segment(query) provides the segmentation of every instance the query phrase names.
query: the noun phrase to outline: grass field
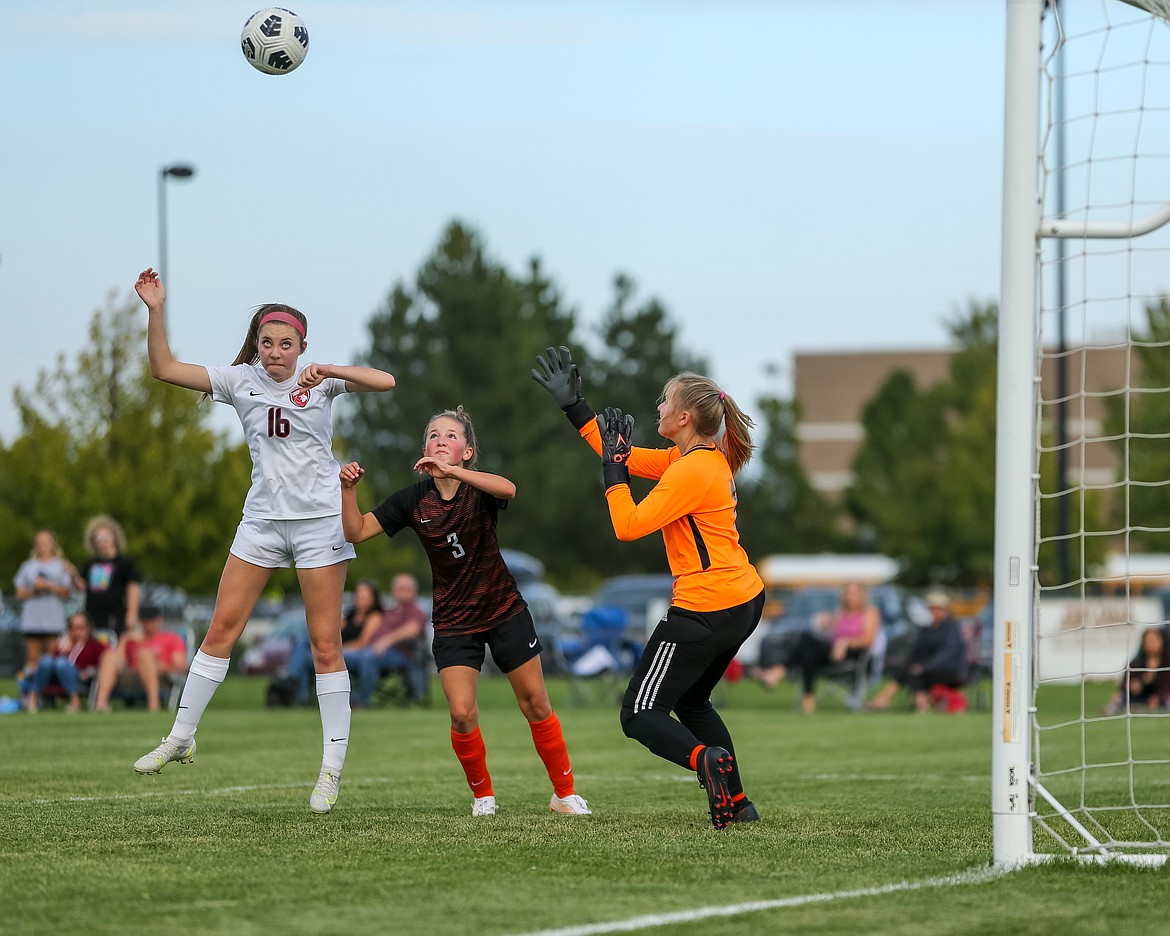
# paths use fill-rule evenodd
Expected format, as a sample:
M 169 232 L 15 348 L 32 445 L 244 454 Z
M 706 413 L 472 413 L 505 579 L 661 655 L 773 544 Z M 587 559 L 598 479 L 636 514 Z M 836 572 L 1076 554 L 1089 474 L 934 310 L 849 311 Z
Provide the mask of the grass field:
M 265 710 L 262 683 L 232 676 L 221 688 L 200 728 L 198 760 L 190 766 L 171 764 L 157 777 L 138 777 L 129 766 L 170 728 L 170 715 L 123 709 L 111 716 L 17 715 L 0 718 L 0 932 L 7 934 L 173 932 L 241 934 L 345 933 L 512 934 L 650 931 L 663 934 L 828 933 L 1162 933 L 1170 900 L 1170 871 L 1058 864 L 1001 874 L 990 871 L 989 713 L 952 716 L 855 715 L 827 701 L 813 718 L 796 714 L 791 685 L 769 694 L 752 683 L 726 688 L 721 708 L 737 739 L 748 792 L 764 820 L 718 833 L 708 823 L 705 796 L 693 778 L 621 736 L 613 706 L 576 704 L 560 683 L 552 686 L 582 793 L 596 813 L 588 818 L 548 814 L 549 783 L 505 684 L 497 678 L 483 683 L 481 719 L 500 813 L 486 819 L 469 816 L 470 795 L 449 743 L 445 708 L 357 711 L 339 805 L 326 817 L 311 816 L 306 803 L 320 763 L 320 724 L 315 710 Z

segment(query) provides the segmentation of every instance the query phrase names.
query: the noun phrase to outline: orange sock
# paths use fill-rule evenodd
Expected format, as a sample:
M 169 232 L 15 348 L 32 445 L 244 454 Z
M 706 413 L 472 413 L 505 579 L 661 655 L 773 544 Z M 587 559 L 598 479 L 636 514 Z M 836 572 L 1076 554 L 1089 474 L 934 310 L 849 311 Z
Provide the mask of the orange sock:
M 574 794 L 574 779 L 561 726 L 557 716 L 554 712 L 542 722 L 530 723 L 530 729 L 537 752 L 544 764 L 558 797 L 565 797 Z
M 476 798 L 494 795 L 491 781 L 486 762 L 486 749 L 478 724 L 472 732 L 462 735 L 452 728 L 450 733 L 452 746 L 464 770 L 470 788 Z
M 697 762 L 699 754 L 706 748 L 706 745 L 697 745 L 692 751 L 689 757 L 689 762 L 691 770 L 697 770 Z

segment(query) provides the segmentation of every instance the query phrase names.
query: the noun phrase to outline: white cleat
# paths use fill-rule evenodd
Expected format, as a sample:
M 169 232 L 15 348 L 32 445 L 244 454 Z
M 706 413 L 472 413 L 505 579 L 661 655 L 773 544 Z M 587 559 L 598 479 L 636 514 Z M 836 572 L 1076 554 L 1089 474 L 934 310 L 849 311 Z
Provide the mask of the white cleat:
M 580 796 L 574 793 L 562 798 L 554 793 L 549 804 L 549 811 L 558 813 L 576 815 L 591 815 L 592 813 L 586 801 Z
M 309 805 L 312 812 L 318 814 L 325 814 L 329 813 L 338 800 L 341 769 L 323 766 L 316 784 L 309 801 Z
M 194 761 L 196 752 L 196 743 L 194 739 L 183 741 L 178 741 L 165 737 L 159 746 L 149 753 L 138 759 L 134 764 L 134 770 L 141 775 L 153 775 L 159 773 L 167 763 L 174 762 L 182 764 L 188 764 Z
M 493 794 L 488 796 L 474 798 L 471 814 L 473 816 L 482 816 L 495 815 L 497 812 L 496 800 Z

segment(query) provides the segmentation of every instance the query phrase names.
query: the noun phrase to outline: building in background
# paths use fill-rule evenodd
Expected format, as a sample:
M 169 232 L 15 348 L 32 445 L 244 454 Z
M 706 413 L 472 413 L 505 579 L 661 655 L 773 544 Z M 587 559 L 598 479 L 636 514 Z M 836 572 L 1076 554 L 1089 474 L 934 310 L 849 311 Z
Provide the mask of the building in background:
M 794 356 L 794 396 L 800 415 L 797 431 L 801 464 L 815 490 L 838 498 L 852 482 L 852 460 L 864 437 L 861 413 L 893 371 L 901 369 L 911 373 L 920 389 L 948 379 L 950 352 L 945 350 L 818 352 L 798 353 Z M 1127 349 L 1120 347 L 1075 349 L 1066 356 L 1068 393 L 1081 395 L 1070 403 L 1066 414 L 1066 439 L 1100 438 L 1104 414 L 1102 398 L 1093 394 L 1124 387 L 1127 381 Z M 1117 461 L 1113 444 L 1099 442 L 1070 448 L 1067 465 L 1069 482 L 1081 481 L 1081 462 L 1084 458 L 1084 481 L 1102 484 L 1116 479 Z M 1054 400 L 1057 395 L 1057 361 L 1046 357 L 1042 371 L 1044 400 Z

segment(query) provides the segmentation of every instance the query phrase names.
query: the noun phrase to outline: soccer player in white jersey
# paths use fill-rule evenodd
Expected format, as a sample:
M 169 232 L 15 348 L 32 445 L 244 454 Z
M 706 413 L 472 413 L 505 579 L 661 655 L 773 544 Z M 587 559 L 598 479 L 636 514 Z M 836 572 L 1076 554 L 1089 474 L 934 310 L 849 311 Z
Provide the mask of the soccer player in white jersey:
M 133 764 L 139 774 L 157 774 L 168 762 L 191 763 L 196 753 L 195 732 L 210 699 L 226 675 L 232 651 L 274 569 L 296 565 L 311 640 L 324 741 L 322 768 L 309 804 L 313 813 L 328 813 L 336 802 L 350 728 L 350 681 L 341 650 L 342 601 L 348 561 L 357 555 L 342 531 L 339 467 L 332 453 L 332 398 L 343 392 L 389 391 L 396 385 L 393 375 L 370 367 L 299 363 L 306 346 L 307 324 L 304 314 L 284 304 L 265 304 L 254 312 L 243 347 L 231 366 L 208 367 L 175 361 L 169 346 L 164 321 L 165 289 L 156 272 L 149 268 L 141 273 L 134 287 L 148 310 L 148 356 L 153 377 L 168 383 L 207 394 L 215 401 L 232 404 L 241 420 L 253 462 L 251 485 L 221 579 L 209 629 L 192 663 L 172 729 L 161 745 Z

